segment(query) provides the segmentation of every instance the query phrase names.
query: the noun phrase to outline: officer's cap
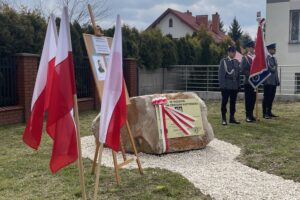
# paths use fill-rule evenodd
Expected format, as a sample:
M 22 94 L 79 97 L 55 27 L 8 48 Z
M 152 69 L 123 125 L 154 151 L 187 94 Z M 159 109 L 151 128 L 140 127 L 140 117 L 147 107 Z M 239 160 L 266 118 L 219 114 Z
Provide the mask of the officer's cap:
M 255 47 L 255 43 L 253 41 L 249 41 L 246 45 L 246 48 L 254 48 Z
M 271 44 L 267 46 L 266 46 L 268 50 L 272 49 L 276 49 L 276 43 L 273 43 Z
M 227 48 L 227 52 L 236 52 L 236 47 L 234 46 L 230 46 Z

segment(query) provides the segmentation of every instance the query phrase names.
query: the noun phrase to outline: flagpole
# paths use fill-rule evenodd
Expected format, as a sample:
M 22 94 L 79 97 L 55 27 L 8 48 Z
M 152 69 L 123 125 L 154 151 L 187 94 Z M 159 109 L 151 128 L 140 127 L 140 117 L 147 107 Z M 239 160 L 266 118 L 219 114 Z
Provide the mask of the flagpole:
M 104 144 L 100 143 L 99 154 L 97 151 L 98 155 L 98 161 L 96 174 L 96 178 L 94 192 L 94 198 L 92 199 L 96 200 L 97 198 L 97 196 L 99 188 L 99 180 L 101 165 L 102 157 L 103 149 L 103 145 Z M 95 150 L 98 151 L 98 149 Z
M 259 98 L 258 100 L 259 96 L 258 92 L 259 90 L 257 86 L 256 91 L 256 119 L 258 123 L 260 121 L 259 116 L 259 111 L 258 104 Z M 259 10 L 256 14 L 256 20 L 258 23 L 259 24 L 261 20 L 261 13 Z
M 73 98 L 74 98 L 74 102 L 75 120 L 76 126 L 77 132 L 76 130 L 77 136 L 77 140 L 78 158 L 78 166 L 79 172 L 80 184 L 82 196 L 82 199 L 85 200 L 87 199 L 86 194 L 85 188 L 84 173 L 82 157 L 81 145 L 80 132 L 79 116 L 78 107 L 77 95 L 75 94 Z
M 260 121 L 259 116 L 259 112 L 258 103 L 259 103 L 258 100 L 259 102 L 258 97 L 259 97 L 258 92 L 258 86 L 256 89 L 256 120 L 259 121 Z

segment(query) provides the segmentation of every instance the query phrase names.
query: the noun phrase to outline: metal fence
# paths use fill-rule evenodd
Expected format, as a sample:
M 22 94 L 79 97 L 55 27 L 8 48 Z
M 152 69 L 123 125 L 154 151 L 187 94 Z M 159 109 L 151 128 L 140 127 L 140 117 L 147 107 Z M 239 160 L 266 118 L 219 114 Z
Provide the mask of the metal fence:
M 88 60 L 84 60 L 82 61 L 76 61 L 75 64 L 75 78 L 76 82 L 77 94 L 78 98 L 91 97 L 92 95 L 92 85 L 91 83 L 92 79 L 92 75 L 89 64 Z
M 1 57 L 0 60 L 0 107 L 10 106 L 17 105 L 18 101 L 17 94 L 17 67 L 15 61 L 15 57 Z
M 177 65 L 164 68 L 163 83 L 163 91 L 219 91 L 218 74 L 219 65 Z M 279 66 L 278 70 L 279 72 L 279 77 L 281 81 L 281 84 L 278 89 L 278 94 L 287 94 L 300 95 L 300 66 Z M 241 76 L 241 89 L 243 92 L 243 84 L 244 76 Z M 262 91 L 262 88 L 259 89 Z
M 279 89 L 279 93 L 283 94 L 294 95 L 300 95 L 300 65 L 298 66 L 291 66 L 284 65 L 286 66 L 280 66 L 279 69 L 279 77 L 281 81 L 281 83 Z

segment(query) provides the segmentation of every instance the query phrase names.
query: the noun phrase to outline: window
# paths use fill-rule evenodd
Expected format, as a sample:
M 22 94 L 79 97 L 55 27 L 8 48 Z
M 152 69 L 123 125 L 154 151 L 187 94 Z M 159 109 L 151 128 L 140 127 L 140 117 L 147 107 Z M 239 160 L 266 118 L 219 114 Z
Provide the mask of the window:
M 173 27 L 173 21 L 171 17 L 169 20 L 169 27 Z
M 290 13 L 290 43 L 300 43 L 300 10 L 291 10 Z
M 295 94 L 300 94 L 300 73 L 295 73 Z

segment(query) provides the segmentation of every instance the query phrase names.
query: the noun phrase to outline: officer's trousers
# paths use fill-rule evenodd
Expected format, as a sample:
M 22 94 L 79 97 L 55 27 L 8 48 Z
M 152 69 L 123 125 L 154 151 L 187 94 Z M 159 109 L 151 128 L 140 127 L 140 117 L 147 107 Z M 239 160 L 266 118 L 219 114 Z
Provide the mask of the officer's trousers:
M 264 85 L 264 95 L 263 102 L 262 107 L 263 105 L 263 115 L 271 115 L 272 111 L 272 107 L 276 92 L 276 86 L 274 85 Z
M 226 118 L 227 108 L 227 104 L 230 97 L 230 117 L 233 118 L 236 111 L 236 102 L 238 91 L 238 90 L 221 89 L 222 98 L 221 109 L 222 117 L 225 118 Z
M 245 103 L 246 117 L 253 117 L 253 111 L 255 106 L 256 98 L 256 93 L 253 87 L 249 84 L 245 84 L 244 87 L 245 99 Z

